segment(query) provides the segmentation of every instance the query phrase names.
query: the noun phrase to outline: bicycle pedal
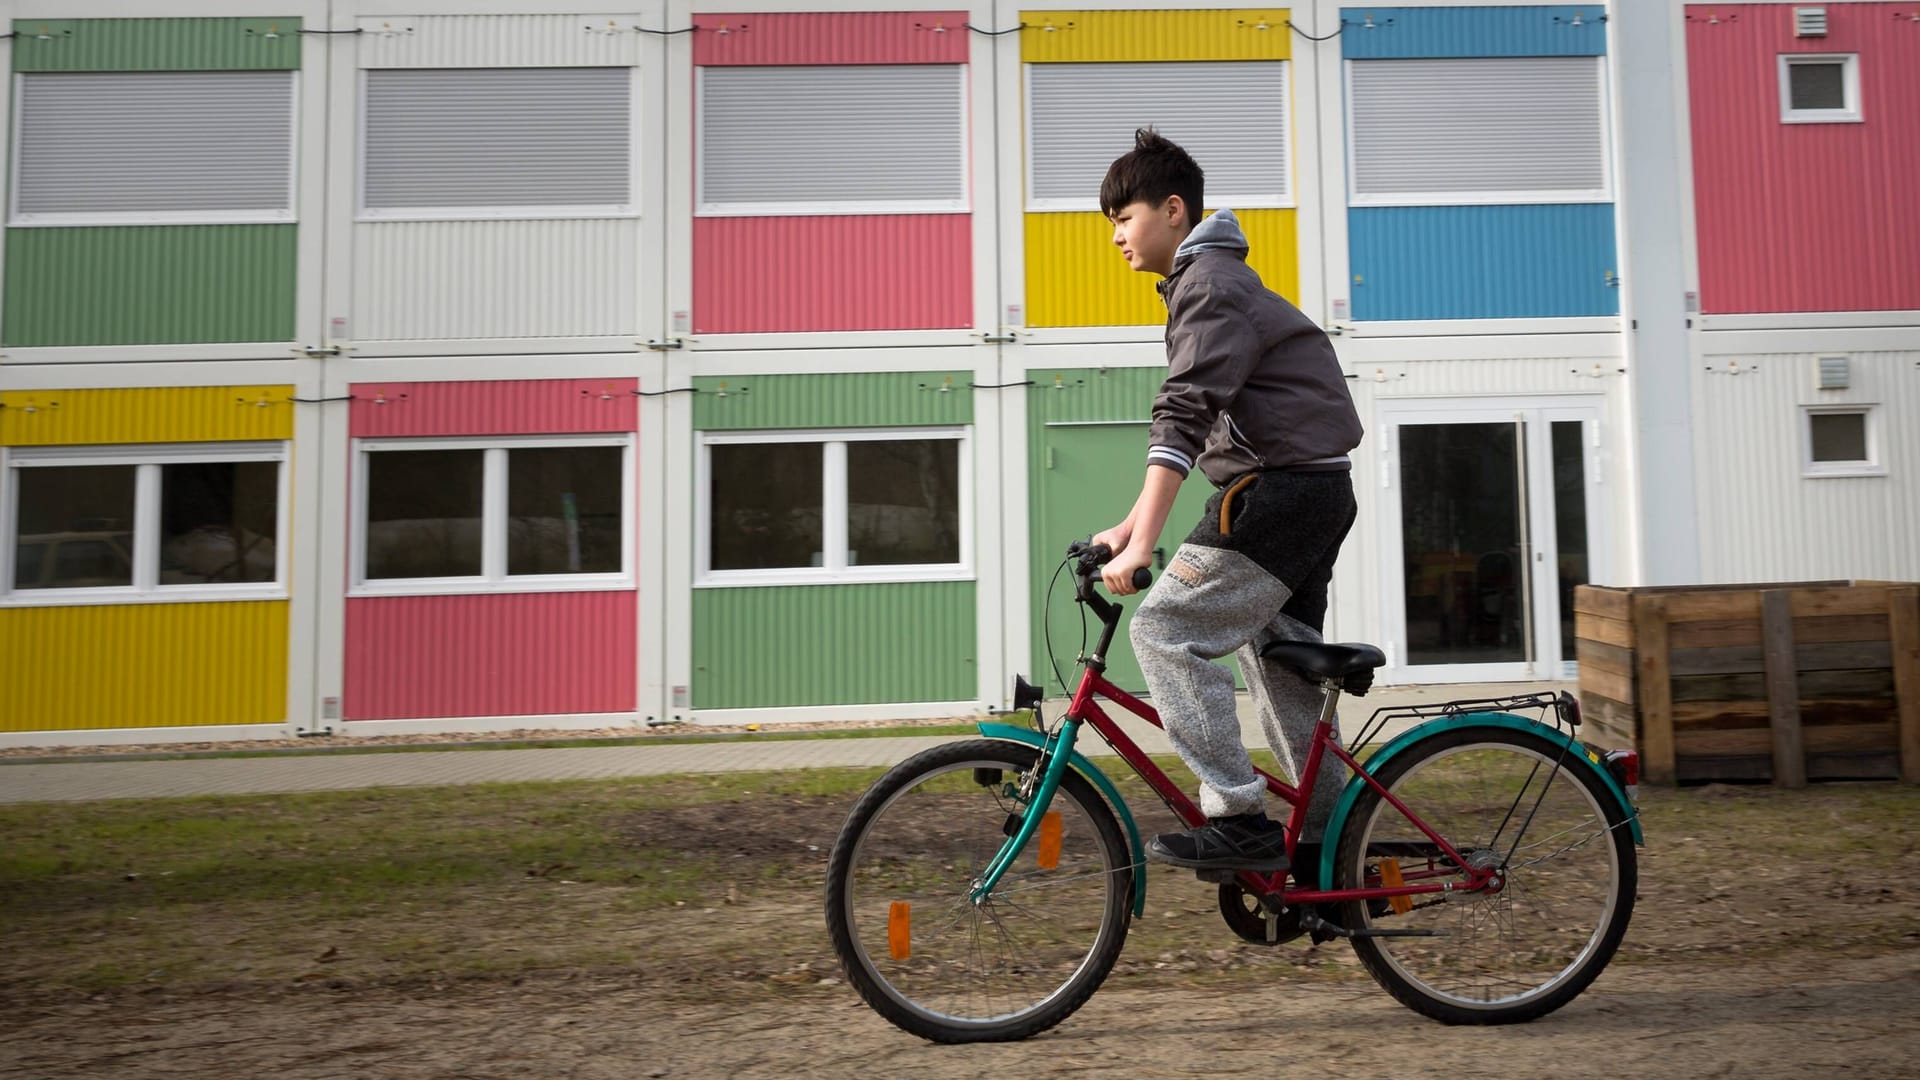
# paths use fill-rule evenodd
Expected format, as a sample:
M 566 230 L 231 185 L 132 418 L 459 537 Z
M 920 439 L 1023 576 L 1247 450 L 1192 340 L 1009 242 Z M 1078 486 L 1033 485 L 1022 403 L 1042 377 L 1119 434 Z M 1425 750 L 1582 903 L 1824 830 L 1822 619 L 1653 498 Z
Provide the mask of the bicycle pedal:
M 1204 883 L 1219 884 L 1231 883 L 1236 880 L 1239 872 L 1231 869 L 1209 868 L 1195 869 L 1196 878 Z

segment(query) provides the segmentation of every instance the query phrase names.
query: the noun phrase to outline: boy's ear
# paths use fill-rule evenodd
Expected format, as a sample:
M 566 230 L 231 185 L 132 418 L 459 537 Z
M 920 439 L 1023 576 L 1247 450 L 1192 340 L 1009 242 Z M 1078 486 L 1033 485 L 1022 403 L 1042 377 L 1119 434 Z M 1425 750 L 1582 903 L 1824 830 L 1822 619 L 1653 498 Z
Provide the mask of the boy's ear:
M 1183 198 L 1176 194 L 1170 194 L 1163 205 L 1163 209 L 1168 215 L 1170 224 L 1176 228 L 1190 228 L 1194 223 L 1190 209 L 1186 205 Z

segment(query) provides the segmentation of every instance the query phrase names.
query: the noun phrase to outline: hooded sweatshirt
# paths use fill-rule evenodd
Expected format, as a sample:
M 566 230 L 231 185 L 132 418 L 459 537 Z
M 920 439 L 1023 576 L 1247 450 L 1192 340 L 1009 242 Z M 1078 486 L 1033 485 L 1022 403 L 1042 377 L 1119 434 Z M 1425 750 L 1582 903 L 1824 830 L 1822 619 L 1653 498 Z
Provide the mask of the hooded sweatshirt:
M 1177 250 L 1173 270 L 1157 287 L 1170 312 L 1165 338 L 1170 369 L 1152 408 L 1148 460 L 1185 474 L 1196 465 L 1218 487 L 1238 476 L 1256 470 L 1329 471 L 1350 469 L 1349 454 L 1364 434 L 1335 354 L 1324 332 L 1288 301 L 1266 288 L 1246 262 L 1248 242 L 1231 210 L 1219 210 L 1199 223 Z

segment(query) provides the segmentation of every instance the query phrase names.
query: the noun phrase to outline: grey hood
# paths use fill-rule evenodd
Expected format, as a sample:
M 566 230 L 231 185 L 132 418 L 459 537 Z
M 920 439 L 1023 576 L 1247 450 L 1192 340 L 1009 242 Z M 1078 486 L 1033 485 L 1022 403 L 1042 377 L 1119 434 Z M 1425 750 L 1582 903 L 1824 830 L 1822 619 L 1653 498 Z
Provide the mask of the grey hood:
M 1244 259 L 1249 249 L 1249 244 L 1232 210 L 1222 208 L 1201 221 L 1177 248 L 1175 258 L 1176 263 L 1205 251 L 1221 251 L 1234 252 Z

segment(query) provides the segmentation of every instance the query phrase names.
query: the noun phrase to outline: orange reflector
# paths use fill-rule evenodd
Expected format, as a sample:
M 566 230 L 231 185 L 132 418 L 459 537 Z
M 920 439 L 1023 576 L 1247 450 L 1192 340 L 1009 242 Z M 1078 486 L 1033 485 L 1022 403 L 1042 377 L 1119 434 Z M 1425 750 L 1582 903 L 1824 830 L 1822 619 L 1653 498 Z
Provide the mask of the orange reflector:
M 1038 866 L 1042 869 L 1051 870 L 1057 868 L 1061 858 L 1063 827 L 1062 813 L 1050 811 L 1043 815 L 1039 829 L 1039 846 L 1037 856 Z
M 1399 863 L 1394 859 L 1382 859 L 1379 865 L 1381 881 L 1383 886 L 1391 888 L 1403 887 L 1405 883 Z M 1399 895 L 1388 898 L 1391 910 L 1397 914 L 1406 914 L 1412 910 L 1412 900 L 1410 896 Z
M 888 933 L 889 954 L 893 960 L 907 960 L 911 955 L 910 932 L 910 902 L 894 901 L 889 904 Z

